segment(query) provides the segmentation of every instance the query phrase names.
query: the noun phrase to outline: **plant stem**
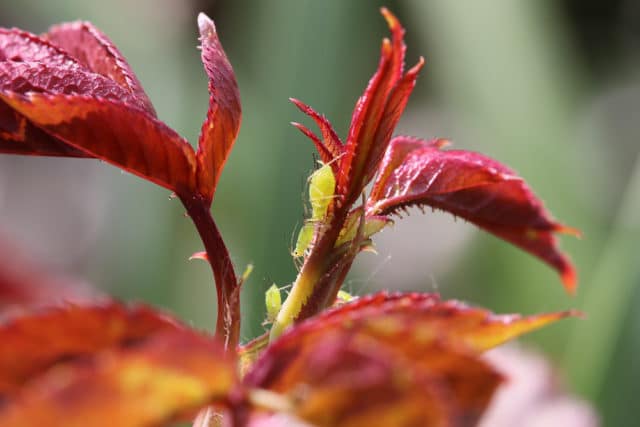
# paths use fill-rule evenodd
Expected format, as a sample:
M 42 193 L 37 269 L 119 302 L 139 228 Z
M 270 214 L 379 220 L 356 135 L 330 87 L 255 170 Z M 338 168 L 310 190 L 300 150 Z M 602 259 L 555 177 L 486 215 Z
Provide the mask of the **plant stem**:
M 342 283 L 340 279 L 344 280 L 344 274 L 338 275 L 338 281 L 331 271 L 337 266 L 333 256 L 334 246 L 348 213 L 348 209 L 344 207 L 337 210 L 318 242 L 315 243 L 309 255 L 306 259 L 292 287 L 291 291 L 284 302 L 281 309 L 272 326 L 270 333 L 270 341 L 275 340 L 296 320 L 309 317 L 323 310 L 332 303 Z M 335 295 L 332 300 L 329 295 Z
M 222 338 L 226 349 L 234 351 L 239 341 L 240 327 L 241 320 L 240 315 L 240 287 L 229 254 L 222 237 L 212 217 L 207 203 L 202 198 L 195 196 L 181 197 L 181 200 L 193 222 L 204 245 L 208 261 L 212 269 L 216 286 L 218 305 L 216 328 L 216 335 Z

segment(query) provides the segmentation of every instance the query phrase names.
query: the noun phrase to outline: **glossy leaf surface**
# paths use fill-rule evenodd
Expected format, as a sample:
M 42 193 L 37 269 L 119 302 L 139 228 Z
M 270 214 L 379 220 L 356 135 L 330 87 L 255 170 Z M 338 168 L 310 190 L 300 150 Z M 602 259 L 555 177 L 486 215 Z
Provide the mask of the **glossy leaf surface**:
M 0 30 L 0 151 L 15 154 L 85 157 L 94 157 L 106 161 L 176 192 L 190 194 L 196 192 L 196 156 L 189 143 L 155 117 L 155 111 L 124 57 L 108 38 L 91 24 L 86 22 L 73 22 L 54 27 L 43 38 L 18 30 Z
M 443 140 L 425 141 L 407 137 L 396 137 L 392 141 L 385 155 L 367 205 L 368 214 L 391 214 L 410 206 L 428 206 L 446 211 L 465 219 L 537 256 L 559 272 L 567 291 L 574 292 L 576 285 L 575 270 L 567 257 L 558 250 L 554 232 L 578 233 L 576 231 L 553 220 L 540 201 L 524 181 L 508 168 L 496 161 L 478 153 L 460 150 L 440 151 Z
M 211 202 L 221 173 L 236 139 L 239 130 L 241 119 L 240 97 L 234 73 L 220 42 L 213 21 L 205 15 L 201 13 L 198 17 L 202 55 L 202 59 L 209 81 L 209 109 L 201 130 L 198 146 L 197 158 L 198 162 L 198 187 L 201 194 Z
M 89 22 L 83 21 L 58 24 L 52 28 L 43 36 L 56 46 L 61 48 L 76 60 L 93 72 L 104 76 L 117 83 L 133 95 L 139 102 L 144 110 L 155 117 L 155 111 L 140 83 L 122 54 L 107 36 Z

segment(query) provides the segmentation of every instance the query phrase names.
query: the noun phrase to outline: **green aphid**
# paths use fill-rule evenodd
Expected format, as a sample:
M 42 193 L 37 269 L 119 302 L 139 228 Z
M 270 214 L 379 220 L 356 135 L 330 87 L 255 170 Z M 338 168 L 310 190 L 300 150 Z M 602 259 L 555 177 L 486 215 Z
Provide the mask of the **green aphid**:
M 339 303 L 344 303 L 352 301 L 354 298 L 354 296 L 347 292 L 343 290 L 340 290 L 337 295 L 336 302 Z
M 298 236 L 295 247 L 292 252 L 292 256 L 297 258 L 302 257 L 307 249 L 310 245 L 312 241 L 314 233 L 314 224 L 310 222 L 306 222 L 300 230 Z
M 336 183 L 335 177 L 329 164 L 324 164 L 310 176 L 309 187 L 309 197 L 312 210 L 311 221 L 322 221 L 325 217 L 330 203 L 334 196 Z
M 314 236 L 315 224 L 324 220 L 328 210 L 329 205 L 334 196 L 336 181 L 330 165 L 324 164 L 309 177 L 309 197 L 312 213 L 311 218 L 307 220 L 299 232 L 295 247 L 291 255 L 297 258 L 304 256 L 305 252 L 310 246 Z
M 265 302 L 267 313 L 267 320 L 272 323 L 276 318 L 281 308 L 282 302 L 280 291 L 275 282 L 265 293 Z

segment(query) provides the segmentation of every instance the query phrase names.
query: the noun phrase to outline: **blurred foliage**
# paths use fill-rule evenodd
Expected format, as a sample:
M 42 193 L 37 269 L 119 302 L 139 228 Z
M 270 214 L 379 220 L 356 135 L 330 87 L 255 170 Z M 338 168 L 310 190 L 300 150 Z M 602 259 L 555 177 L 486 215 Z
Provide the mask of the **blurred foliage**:
M 513 167 L 527 180 L 558 218 L 584 231 L 583 241 L 564 238 L 562 244 L 577 263 L 581 281 L 577 299 L 567 298 L 553 272 L 529 256 L 462 223 L 445 222 L 446 227 L 474 234 L 472 239 L 461 239 L 453 256 L 435 266 L 425 260 L 426 271 L 417 271 L 413 280 L 380 283 L 379 277 L 394 277 L 394 259 L 379 258 L 353 274 L 350 283 L 361 292 L 378 287 L 432 290 L 434 281 L 445 296 L 468 300 L 498 311 L 531 313 L 574 307 L 586 311 L 589 320 L 570 321 L 537 334 L 533 339 L 561 364 L 573 388 L 598 404 L 606 425 L 626 425 L 639 414 L 630 397 L 640 390 L 640 373 L 633 363 L 640 352 L 640 318 L 633 309 L 639 301 L 640 265 L 636 262 L 640 228 L 638 217 L 640 190 L 637 162 L 640 119 L 640 5 L 632 0 L 604 2 L 575 0 L 526 2 L 495 0 L 488 2 L 453 2 L 445 0 L 349 1 L 276 0 L 272 1 L 156 1 L 0 0 L 0 24 L 41 32 L 55 22 L 81 18 L 94 22 L 112 38 L 129 59 L 156 107 L 161 118 L 194 142 L 207 104 L 206 82 L 197 51 L 195 16 L 200 9 L 213 17 L 238 77 L 244 109 L 243 127 L 217 193 L 213 211 L 240 272 L 249 261 L 256 267 L 244 290 L 246 339 L 260 333 L 265 289 L 274 282 L 283 285 L 292 281 L 296 271 L 289 254 L 296 226 L 302 222 L 304 181 L 314 166 L 312 146 L 287 123 L 304 119 L 286 99 L 293 95 L 327 115 L 344 137 L 353 106 L 377 64 L 379 41 L 387 33 L 377 7 L 384 4 L 397 13 L 407 28 L 409 64 L 423 54 L 428 62 L 398 132 L 451 138 L 458 148 L 479 150 Z M 207 265 L 186 261 L 190 254 L 200 249 L 195 231 L 177 203 L 162 190 L 97 162 L 90 168 L 77 169 L 78 160 L 2 159 L 0 165 L 0 215 L 3 231 L 33 247 L 34 254 L 49 258 L 57 267 L 90 280 L 122 298 L 141 299 L 167 307 L 197 325 L 211 329 L 215 317 L 214 290 Z M 447 246 L 429 214 L 409 235 L 416 261 L 425 253 L 419 248 Z M 84 199 L 97 207 L 86 211 L 95 221 L 64 233 L 54 232 Z M 67 259 L 54 248 L 69 247 L 81 239 L 84 246 Z M 57 197 L 70 189 L 80 202 Z

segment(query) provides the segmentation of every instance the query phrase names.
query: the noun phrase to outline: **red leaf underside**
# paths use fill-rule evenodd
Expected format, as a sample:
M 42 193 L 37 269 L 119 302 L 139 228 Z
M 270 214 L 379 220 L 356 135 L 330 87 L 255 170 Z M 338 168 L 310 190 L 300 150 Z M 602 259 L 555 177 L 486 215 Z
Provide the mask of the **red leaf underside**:
M 410 206 L 428 206 L 446 211 L 465 219 L 537 256 L 557 270 L 561 275 L 566 288 L 571 292 L 575 290 L 575 271 L 569 260 L 558 250 L 554 232 L 576 232 L 556 222 L 523 180 L 512 171 L 498 162 L 478 153 L 459 150 L 440 151 L 441 140 L 427 141 L 404 137 L 397 137 L 392 141 L 380 167 L 380 171 L 367 204 L 368 214 L 391 214 Z
M 212 200 L 221 173 L 237 136 L 241 120 L 240 98 L 233 70 L 219 41 L 214 23 L 202 13 L 198 18 L 201 39 L 202 59 L 209 80 L 210 104 L 200 135 L 197 154 L 198 168 L 198 187 L 201 194 L 208 200 Z
M 191 194 L 195 186 L 194 178 L 195 162 L 193 149 L 185 140 L 168 127 L 141 110 L 118 103 L 86 96 L 32 94 L 27 97 L 12 93 L 0 95 L 4 101 L 39 127 L 74 147 L 158 184 L 181 194 Z
M 384 40 L 382 46 L 380 63 L 376 72 L 355 107 L 340 169 L 341 174 L 338 180 L 338 190 L 343 194 L 349 193 L 348 198 L 351 203 L 359 196 L 362 189 L 367 182 L 366 178 L 367 174 L 376 161 L 379 151 L 384 152 L 387 141 L 382 141 L 382 147 L 376 147 L 376 144 L 380 145 L 381 141 L 376 141 L 376 137 L 386 106 L 390 93 L 402 77 L 406 47 L 403 40 L 404 30 L 397 19 L 387 10 L 383 8 L 382 12 L 392 33 L 392 41 Z

